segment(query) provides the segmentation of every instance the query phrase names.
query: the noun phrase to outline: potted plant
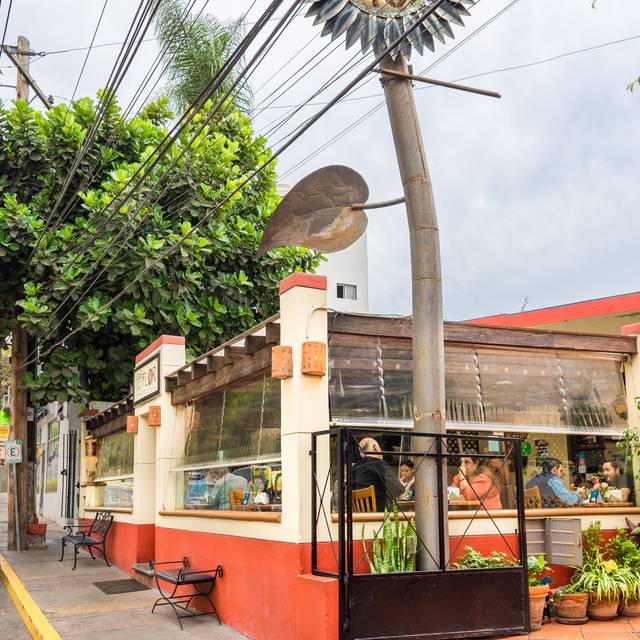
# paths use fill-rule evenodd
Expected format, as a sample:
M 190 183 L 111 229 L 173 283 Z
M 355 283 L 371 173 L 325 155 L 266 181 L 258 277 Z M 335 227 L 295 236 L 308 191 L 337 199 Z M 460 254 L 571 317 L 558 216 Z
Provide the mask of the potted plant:
M 588 621 L 587 610 L 589 598 L 589 594 L 582 591 L 579 587 L 572 583 L 557 588 L 553 595 L 553 599 L 556 609 L 556 619 L 559 623 L 568 624 L 578 624 Z
M 527 564 L 529 588 L 530 623 L 532 631 L 541 630 L 546 598 L 549 591 L 550 578 L 543 578 L 542 576 L 545 571 L 550 571 L 549 565 L 547 564 L 543 555 L 537 556 L 530 555 L 527 559 Z
M 616 535 L 609 542 L 607 546 L 610 557 L 626 570 L 623 573 L 627 583 L 627 591 L 622 600 L 620 608 L 620 614 L 629 617 L 635 617 L 640 616 L 640 550 L 631 537 L 629 533 L 622 529 L 619 529 Z
M 488 556 L 484 556 L 470 546 L 465 546 L 463 554 L 459 557 L 458 561 L 452 564 L 459 569 L 479 569 L 512 567 L 517 565 L 517 560 L 510 558 L 504 553 L 495 551 L 491 552 Z
M 572 582 L 576 588 L 589 594 L 589 600 L 587 612 L 589 617 L 596 620 L 609 620 L 617 617 L 620 600 L 627 598 L 630 572 L 628 568 L 620 565 L 612 558 L 606 558 L 601 548 L 602 542 L 600 523 L 596 522 L 591 524 L 585 532 L 583 542 L 584 558 L 583 565 L 577 569 Z
M 399 516 L 397 505 L 394 504 L 393 513 L 393 518 L 389 517 L 389 512 L 385 508 L 385 516 L 382 533 L 382 540 L 378 537 L 378 533 L 374 532 L 371 557 L 365 542 L 364 523 L 362 530 L 362 542 L 365 558 L 372 574 L 378 574 L 415 571 L 417 546 L 417 537 L 414 518 L 408 523 L 401 523 Z

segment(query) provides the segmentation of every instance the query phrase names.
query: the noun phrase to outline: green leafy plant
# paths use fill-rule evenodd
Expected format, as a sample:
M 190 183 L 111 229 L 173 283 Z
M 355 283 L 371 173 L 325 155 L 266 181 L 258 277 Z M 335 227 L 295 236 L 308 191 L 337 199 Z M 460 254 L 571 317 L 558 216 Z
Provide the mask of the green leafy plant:
M 625 569 L 623 573 L 627 581 L 627 592 L 623 598 L 625 602 L 633 601 L 634 602 L 640 601 L 640 549 L 631 538 L 628 532 L 620 528 L 614 537 L 608 542 L 607 547 L 610 558 L 614 561 L 621 567 Z
M 461 569 L 474 569 L 503 568 L 517 566 L 519 562 L 514 558 L 510 558 L 504 553 L 495 551 L 491 552 L 488 556 L 484 556 L 471 547 L 466 546 L 463 553 L 460 557 L 457 562 L 453 563 L 456 568 Z
M 417 547 L 417 537 L 414 518 L 407 523 L 401 523 L 399 516 L 397 505 L 394 504 L 392 519 L 385 508 L 385 518 L 382 531 L 382 539 L 378 536 L 378 532 L 374 532 L 373 541 L 371 548 L 371 556 L 366 544 L 365 539 L 364 523 L 362 530 L 362 542 L 364 554 L 372 574 L 382 574 L 415 571 L 415 567 Z
M 0 305 L 0 340 L 5 340 L 18 323 L 38 341 L 41 369 L 36 373 L 25 377 L 34 402 L 71 399 L 84 403 L 89 399 L 116 400 L 128 392 L 135 355 L 162 334 L 185 335 L 191 356 L 204 352 L 274 314 L 278 308 L 278 281 L 295 271 L 313 271 L 320 259 L 317 253 L 295 247 L 273 250 L 259 260 L 255 254 L 269 217 L 279 202 L 274 163 L 232 197 L 227 198 L 244 177 L 271 157 L 266 140 L 254 134 L 251 121 L 229 103 L 213 116 L 213 103 L 207 103 L 171 149 L 148 176 L 140 191 L 124 204 L 129 180 L 165 137 L 173 117 L 166 98 L 159 98 L 132 117 L 125 114 L 115 101 L 110 104 L 61 204 L 54 206 L 80 148 L 96 117 L 97 103 L 85 97 L 68 105 L 60 104 L 43 113 L 22 101 L 0 106 Z M 212 115 L 196 145 L 185 150 L 193 133 Z M 157 260 L 173 247 L 173 253 Z M 106 305 L 121 293 L 115 304 Z
M 537 586 L 542 584 L 541 579 L 542 574 L 546 571 L 551 571 L 550 567 L 546 562 L 544 555 L 535 556 L 530 554 L 527 558 L 527 562 L 528 582 L 530 586 Z
M 555 590 L 553 594 L 553 598 L 556 602 L 560 602 L 563 600 L 563 596 L 568 595 L 579 594 L 586 593 L 572 582 L 568 584 L 560 586 Z
M 629 596 L 629 586 L 633 577 L 633 571 L 627 566 L 622 565 L 610 556 L 612 551 L 610 545 L 604 545 L 600 522 L 593 522 L 583 534 L 583 565 L 577 568 L 572 580 L 573 587 L 584 593 L 589 593 L 593 602 L 610 601 L 619 598 L 625 601 Z M 616 544 L 616 551 L 623 548 L 621 544 Z

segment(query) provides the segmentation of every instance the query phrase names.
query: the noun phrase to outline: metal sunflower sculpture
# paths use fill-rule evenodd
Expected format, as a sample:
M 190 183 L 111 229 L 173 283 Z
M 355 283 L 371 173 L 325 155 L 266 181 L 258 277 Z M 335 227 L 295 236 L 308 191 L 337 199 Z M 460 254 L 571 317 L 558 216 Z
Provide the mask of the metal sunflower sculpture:
M 346 49 L 351 48 L 358 40 L 364 54 L 372 47 L 375 55 L 380 55 L 417 20 L 433 8 L 437 0 L 307 0 L 312 4 L 305 16 L 315 17 L 314 24 L 324 23 L 322 36 L 331 35 L 332 41 L 346 33 Z M 452 24 L 464 26 L 462 17 L 470 15 L 467 7 L 473 6 L 478 0 L 449 0 L 444 2 L 413 32 L 390 55 L 395 59 L 401 54 L 410 59 L 412 48 L 422 55 L 425 48 L 435 51 L 435 40 L 445 43 L 445 37 L 454 38 Z

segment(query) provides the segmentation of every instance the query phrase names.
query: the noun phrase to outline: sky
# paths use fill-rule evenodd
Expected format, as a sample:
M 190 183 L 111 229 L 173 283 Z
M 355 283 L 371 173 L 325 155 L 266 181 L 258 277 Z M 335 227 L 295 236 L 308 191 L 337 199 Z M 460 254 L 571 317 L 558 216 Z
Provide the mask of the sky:
M 456 39 L 411 61 L 417 74 L 429 69 L 428 76 L 449 81 L 556 58 L 548 62 L 465 80 L 469 85 L 501 92 L 501 101 L 445 89 L 416 86 L 415 96 L 429 162 L 439 219 L 445 319 L 456 320 L 536 308 L 640 290 L 638 267 L 640 183 L 638 176 L 640 145 L 640 90 L 632 94 L 625 87 L 640 74 L 640 2 L 599 0 L 595 10 L 589 0 L 479 0 L 465 26 L 455 28 Z M 345 51 L 342 39 L 331 44 L 312 20 L 299 16 L 252 75 L 255 129 L 268 134 L 274 149 L 302 121 L 317 112 L 367 62 L 355 48 Z M 331 110 L 279 157 L 278 171 L 282 181 L 292 185 L 313 170 L 329 164 L 345 164 L 359 171 L 368 182 L 373 202 L 403 195 L 390 130 L 378 79 L 373 75 L 346 100 Z M 408 229 L 403 207 L 370 211 L 368 228 L 370 307 L 373 313 L 409 314 L 411 309 Z M 36 52 L 88 46 L 105 0 L 14 1 L 5 42 L 14 45 L 19 34 L 27 36 Z M 45 93 L 60 99 L 71 99 L 86 52 L 52 53 L 32 61 L 31 72 Z M 137 4 L 129 0 L 108 0 L 95 44 L 123 41 Z M 92 95 L 106 82 L 120 47 L 106 46 L 92 50 L 75 96 Z M 150 31 L 121 87 L 118 100 L 126 106 L 154 60 L 158 47 Z M 266 0 L 221 3 L 211 0 L 204 10 L 225 19 L 243 14 L 254 4 L 246 19 L 254 22 L 267 6 Z M 291 106 L 304 102 L 346 64 L 349 72 L 294 115 Z M 15 84 L 15 73 L 1 57 L 2 84 Z M 629 38 L 633 39 L 572 56 L 563 54 Z M 374 113 L 344 135 L 338 135 L 372 109 Z M 468 40 L 463 40 L 508 6 L 507 10 Z M 275 120 L 290 115 L 278 132 L 270 132 Z M 15 96 L 11 88 L 0 87 L 4 101 Z M 4 23 L 6 3 L 2 5 L 0 24 Z M 313 155 L 337 135 L 339 139 Z M 206 0 L 197 0 L 199 10 Z

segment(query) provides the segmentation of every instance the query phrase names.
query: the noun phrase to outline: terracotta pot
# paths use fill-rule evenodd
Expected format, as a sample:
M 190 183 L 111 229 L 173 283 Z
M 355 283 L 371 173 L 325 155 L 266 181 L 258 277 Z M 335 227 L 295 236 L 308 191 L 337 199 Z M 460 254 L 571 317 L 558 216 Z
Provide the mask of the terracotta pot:
M 556 606 L 556 615 L 561 618 L 570 620 L 583 619 L 587 616 L 587 609 L 590 595 L 586 593 L 580 594 L 564 594 L 555 600 Z
M 31 535 L 44 537 L 46 534 L 47 524 L 27 523 L 27 534 Z
M 616 596 L 610 599 L 602 599 L 598 601 L 594 600 L 593 595 L 590 596 L 588 607 L 588 617 L 595 620 L 610 620 L 616 618 L 618 614 L 619 598 Z
M 530 627 L 532 631 L 540 630 L 542 627 L 542 620 L 544 612 L 545 601 L 549 591 L 549 585 L 539 585 L 537 586 L 529 586 Z
M 627 617 L 636 617 L 640 616 L 640 600 L 632 600 L 625 603 L 621 605 L 620 610 L 620 615 Z

